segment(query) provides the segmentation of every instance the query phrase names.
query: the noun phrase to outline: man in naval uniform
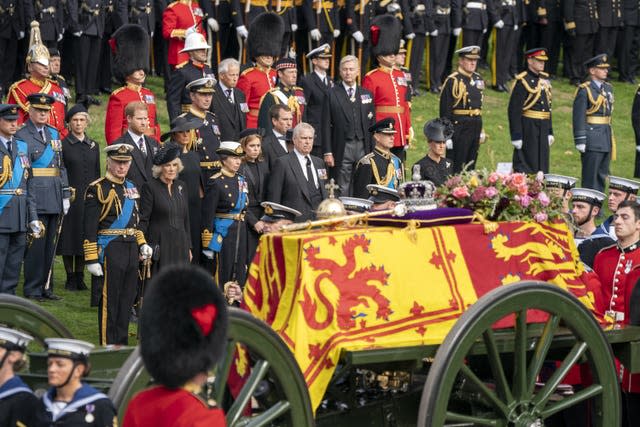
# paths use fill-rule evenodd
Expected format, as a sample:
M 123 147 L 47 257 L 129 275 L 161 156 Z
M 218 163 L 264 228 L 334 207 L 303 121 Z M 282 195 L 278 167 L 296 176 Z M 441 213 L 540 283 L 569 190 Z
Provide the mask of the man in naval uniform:
M 640 188 L 640 182 L 625 178 L 613 176 L 609 176 L 609 180 L 608 195 L 607 199 L 608 203 L 608 209 L 613 213 L 598 227 L 603 231 L 608 234 L 612 239 L 616 240 L 616 236 L 613 223 L 614 215 L 617 210 L 620 203 L 627 200 L 635 202 Z
M 595 221 L 601 210 L 603 201 L 607 196 L 603 193 L 596 190 L 585 188 L 575 188 L 571 190 L 572 207 L 571 212 L 573 221 L 577 228 L 574 237 L 581 260 L 587 267 L 592 268 L 596 254 L 602 249 L 615 243 L 611 237 L 601 229 L 596 226 Z

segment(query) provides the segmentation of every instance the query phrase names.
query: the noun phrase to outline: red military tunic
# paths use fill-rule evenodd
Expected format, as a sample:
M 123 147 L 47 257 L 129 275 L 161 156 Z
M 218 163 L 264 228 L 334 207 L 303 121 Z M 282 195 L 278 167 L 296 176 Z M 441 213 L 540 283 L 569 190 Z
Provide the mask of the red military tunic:
M 259 66 L 255 66 L 247 69 L 242 72 L 237 83 L 237 88 L 243 92 L 245 96 L 249 110 L 246 116 L 246 128 L 256 128 L 258 124 L 258 118 L 260 105 L 262 97 L 269 91 L 275 87 L 277 74 L 275 70 L 270 68 L 266 69 Z
M 640 241 L 622 250 L 617 244 L 603 249 L 596 255 L 593 269 L 599 280 L 599 288 L 591 287 L 594 292 L 596 309 L 613 319 L 619 324 L 625 325 L 629 323 L 629 308 L 630 296 L 640 276 Z M 622 386 L 624 391 L 636 393 L 640 393 L 640 374 L 630 374 L 620 365 L 622 380 Z
M 149 127 L 147 135 L 151 136 L 160 142 L 161 130 L 157 119 L 155 95 L 149 89 L 128 82 L 125 86 L 119 88 L 112 92 L 108 102 L 105 123 L 105 138 L 108 145 L 123 135 L 126 131 L 128 126 L 125 114 L 125 108 L 130 102 L 139 101 L 146 103 L 148 107 Z
M 51 110 L 48 123 L 57 129 L 60 134 L 60 139 L 64 139 L 68 133 L 64 121 L 66 105 L 66 100 L 62 88 L 55 82 L 49 79 L 43 81 L 32 78 L 21 80 L 13 84 L 10 88 L 7 103 L 12 104 L 17 104 L 20 108 L 18 122 L 20 124 L 24 123 L 28 118 L 29 103 L 26 96 L 36 93 L 43 93 L 48 94 L 54 97 L 56 101 Z
M 162 36 L 168 40 L 168 54 L 167 61 L 173 67 L 190 59 L 188 53 L 179 53 L 184 47 L 186 30 L 195 26 L 196 30 L 206 38 L 206 33 L 202 25 L 204 14 L 197 0 L 180 0 L 169 4 L 163 12 L 162 21 Z
M 211 409 L 195 394 L 183 389 L 172 389 L 162 386 L 156 386 L 143 391 L 137 394 L 128 405 L 123 422 L 123 427 L 146 427 L 150 426 L 159 427 L 223 427 L 227 425 L 223 411 L 219 409 Z
M 395 128 L 397 132 L 394 139 L 394 147 L 401 147 L 406 145 L 409 140 L 409 130 L 411 126 L 410 113 L 410 105 L 407 100 L 408 83 L 403 72 L 397 69 L 381 66 L 366 74 L 361 85 L 373 94 L 373 102 L 375 106 L 376 116 L 376 121 L 389 117 L 395 118 Z

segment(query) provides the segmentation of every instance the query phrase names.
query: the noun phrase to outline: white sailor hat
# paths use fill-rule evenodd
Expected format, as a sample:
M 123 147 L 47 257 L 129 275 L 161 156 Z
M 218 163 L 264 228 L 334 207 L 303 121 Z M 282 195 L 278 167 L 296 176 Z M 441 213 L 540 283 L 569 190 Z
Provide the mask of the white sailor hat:
M 640 182 L 633 180 L 625 178 L 613 176 L 609 176 L 609 189 L 615 189 L 620 190 L 626 192 L 630 194 L 637 194 L 640 187 Z
M 369 211 L 374 202 L 372 200 L 352 197 L 338 197 L 343 204 L 346 210 L 350 211 L 361 212 L 365 212 Z
M 216 151 L 217 154 L 222 154 L 231 156 L 240 157 L 244 155 L 244 151 L 240 143 L 233 141 L 222 141 Z
M 606 199 L 606 195 L 599 191 L 593 189 L 583 188 L 575 188 L 571 190 L 572 201 L 578 201 L 587 203 L 598 206 L 602 206 L 603 201 Z
M 24 351 L 28 345 L 34 338 L 27 334 L 20 332 L 16 330 L 4 327 L 0 327 L 0 346 L 8 350 L 13 351 Z
M 387 201 L 399 201 L 400 197 L 398 191 L 394 189 L 385 186 L 374 184 L 370 184 L 366 186 L 366 188 L 370 195 L 369 199 L 374 203 L 383 203 Z
M 74 339 L 60 338 L 46 338 L 45 342 L 47 346 L 47 352 L 50 357 L 62 357 L 72 359 L 72 360 L 87 361 L 91 351 L 95 346 L 88 342 Z
M 577 179 L 573 177 L 554 174 L 545 174 L 544 176 L 545 184 L 547 188 L 560 188 L 566 190 L 574 188 L 576 184 Z
M 279 220 L 284 219 L 294 221 L 296 217 L 302 216 L 302 213 L 295 209 L 274 202 L 266 201 L 261 203 L 261 205 L 264 209 L 265 215 L 260 219 L 264 221 L 275 222 Z

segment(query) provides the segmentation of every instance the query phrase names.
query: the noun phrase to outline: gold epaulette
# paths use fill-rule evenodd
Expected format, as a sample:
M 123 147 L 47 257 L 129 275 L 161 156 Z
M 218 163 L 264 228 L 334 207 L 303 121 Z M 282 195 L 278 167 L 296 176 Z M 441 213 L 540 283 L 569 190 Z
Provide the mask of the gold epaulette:
M 294 90 L 299 90 L 303 91 L 304 90 L 303 88 L 298 86 L 294 86 L 293 89 Z
M 93 186 L 96 185 L 105 179 L 105 177 L 101 177 L 90 183 L 89 182 L 89 186 Z
M 372 70 L 371 70 L 364 75 L 367 76 L 377 71 L 378 70 L 377 68 Z
M 244 75 L 251 71 L 255 69 L 255 67 L 250 67 L 248 68 L 243 71 L 242 71 L 240 75 Z
M 210 179 L 216 179 L 222 176 L 223 175 L 222 172 L 217 172 L 217 173 L 211 176 Z
M 66 82 L 66 79 L 63 77 L 65 76 L 59 75 L 58 74 L 57 79 L 59 79 Z
M 370 153 L 361 158 L 358 162 L 359 165 L 371 164 L 371 159 L 372 159 L 374 155 L 373 151 L 372 153 Z
M 189 61 L 188 59 L 187 61 L 185 61 L 175 66 L 175 69 L 179 69 L 183 67 L 190 62 Z
M 515 77 L 516 80 L 520 80 L 525 79 L 523 78 L 527 75 L 527 71 L 524 71 L 520 73 Z
M 167 8 L 173 7 L 177 4 L 181 2 L 178 1 L 175 1 L 167 5 Z
M 122 91 L 122 90 L 126 89 L 126 86 L 122 86 L 119 88 L 114 90 L 111 94 L 111 95 L 115 95 Z

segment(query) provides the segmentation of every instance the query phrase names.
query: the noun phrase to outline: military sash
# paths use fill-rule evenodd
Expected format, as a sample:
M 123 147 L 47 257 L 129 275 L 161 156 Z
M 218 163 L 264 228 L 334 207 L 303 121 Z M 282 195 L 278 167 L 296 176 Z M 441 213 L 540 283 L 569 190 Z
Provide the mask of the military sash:
M 27 151 L 27 145 L 24 141 L 15 140 L 18 151 L 18 156 L 16 156 L 13 167 L 11 179 L 6 182 L 2 189 L 7 190 L 18 189 L 22 180 L 24 171 L 24 167 L 26 164 L 25 158 Z M 2 214 L 3 209 L 9 202 L 14 195 L 9 194 L 0 194 L 0 214 Z
M 394 167 L 395 173 L 395 179 L 390 179 L 386 187 L 394 189 L 398 189 L 398 184 L 402 179 L 402 164 L 400 160 L 397 156 L 391 156 L 390 162 L 391 161 Z
M 228 218 L 221 218 L 215 217 L 213 223 L 213 230 L 214 230 L 212 238 L 207 248 L 215 252 L 220 252 L 223 240 L 227 235 L 230 227 L 235 220 Z M 238 174 L 239 193 L 234 208 L 228 212 L 231 214 L 240 214 L 244 209 L 247 202 L 246 183 L 244 177 Z
M 134 200 L 129 197 L 125 197 L 125 198 L 120 215 L 113 222 L 108 229 L 122 229 L 126 228 L 132 215 L 135 204 Z M 119 235 L 109 235 L 99 234 L 97 238 L 97 244 L 99 248 L 98 253 L 98 262 L 103 263 L 104 254 L 106 246 Z M 134 184 L 126 179 L 125 181 L 125 187 L 128 191 L 134 188 Z

